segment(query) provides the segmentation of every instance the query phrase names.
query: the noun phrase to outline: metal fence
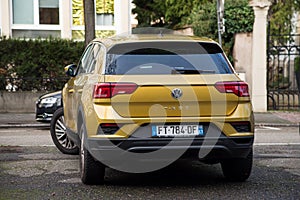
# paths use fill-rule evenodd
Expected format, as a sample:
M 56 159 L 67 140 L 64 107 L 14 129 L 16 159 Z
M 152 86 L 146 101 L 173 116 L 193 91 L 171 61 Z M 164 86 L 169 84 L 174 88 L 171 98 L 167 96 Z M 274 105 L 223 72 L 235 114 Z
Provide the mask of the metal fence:
M 61 90 L 68 79 L 67 77 L 57 77 L 53 78 L 47 77 L 47 78 L 27 77 L 12 78 L 10 77 L 0 77 L 0 91 L 7 91 L 11 92 L 22 91 L 54 91 Z
M 268 35 L 267 54 L 268 61 L 267 66 L 267 79 L 268 101 L 268 110 L 300 110 L 300 97 L 299 93 L 300 89 L 300 35 Z

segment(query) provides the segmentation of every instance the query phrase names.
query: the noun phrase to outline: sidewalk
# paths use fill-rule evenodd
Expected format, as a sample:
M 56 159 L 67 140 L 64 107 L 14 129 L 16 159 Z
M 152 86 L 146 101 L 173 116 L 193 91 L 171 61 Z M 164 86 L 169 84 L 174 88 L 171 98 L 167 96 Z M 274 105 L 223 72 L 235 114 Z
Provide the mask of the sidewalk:
M 41 123 L 36 121 L 35 118 L 35 113 L 0 113 L 0 128 L 39 128 L 50 127 L 50 124 L 48 123 Z
M 300 123 L 300 112 L 279 111 L 271 111 L 273 112 L 260 113 L 256 113 L 254 114 L 255 118 L 255 125 L 258 126 L 264 126 L 283 127 L 298 127 Z
M 259 113 L 255 113 L 255 125 L 258 126 L 262 126 L 283 127 L 298 127 L 300 123 L 300 112 L 275 111 L 273 112 Z M 42 128 L 49 127 L 50 124 L 46 123 L 42 123 L 35 121 L 35 114 L 33 113 L 0 113 L 0 128 L 29 128 L 33 127 L 38 128 Z

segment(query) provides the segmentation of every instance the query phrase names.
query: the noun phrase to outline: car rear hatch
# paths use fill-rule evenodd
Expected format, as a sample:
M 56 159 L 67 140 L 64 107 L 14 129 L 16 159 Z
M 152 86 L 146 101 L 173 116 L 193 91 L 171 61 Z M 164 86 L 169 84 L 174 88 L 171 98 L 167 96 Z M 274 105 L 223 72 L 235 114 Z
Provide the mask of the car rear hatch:
M 239 103 L 241 97 L 249 96 L 247 85 L 239 80 L 233 72 L 222 51 L 216 43 L 167 42 L 163 44 L 153 43 L 148 43 L 126 44 L 126 46 L 119 46 L 108 53 L 105 79 L 105 83 L 100 83 L 95 86 L 94 96 L 99 104 L 102 98 L 106 99 L 110 98 L 110 103 L 114 110 L 122 117 L 140 118 L 159 117 L 182 117 L 223 116 L 230 115 L 235 110 Z M 104 88 L 108 88 L 106 92 Z

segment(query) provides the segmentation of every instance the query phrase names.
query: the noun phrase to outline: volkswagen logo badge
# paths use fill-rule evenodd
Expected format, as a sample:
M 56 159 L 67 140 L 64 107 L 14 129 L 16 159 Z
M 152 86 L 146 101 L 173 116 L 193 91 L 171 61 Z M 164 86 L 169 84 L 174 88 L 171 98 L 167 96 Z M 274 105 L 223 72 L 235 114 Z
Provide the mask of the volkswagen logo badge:
M 171 94 L 173 98 L 178 99 L 183 95 L 183 93 L 181 89 L 177 88 L 176 88 L 172 90 Z

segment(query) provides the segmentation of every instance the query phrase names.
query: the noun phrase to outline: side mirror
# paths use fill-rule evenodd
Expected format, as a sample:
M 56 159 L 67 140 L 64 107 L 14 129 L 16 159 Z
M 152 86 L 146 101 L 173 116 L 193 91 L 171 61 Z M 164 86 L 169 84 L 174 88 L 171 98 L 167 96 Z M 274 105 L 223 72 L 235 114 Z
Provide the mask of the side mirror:
M 69 65 L 64 68 L 66 75 L 73 77 L 75 76 L 77 66 L 75 64 L 71 64 Z

